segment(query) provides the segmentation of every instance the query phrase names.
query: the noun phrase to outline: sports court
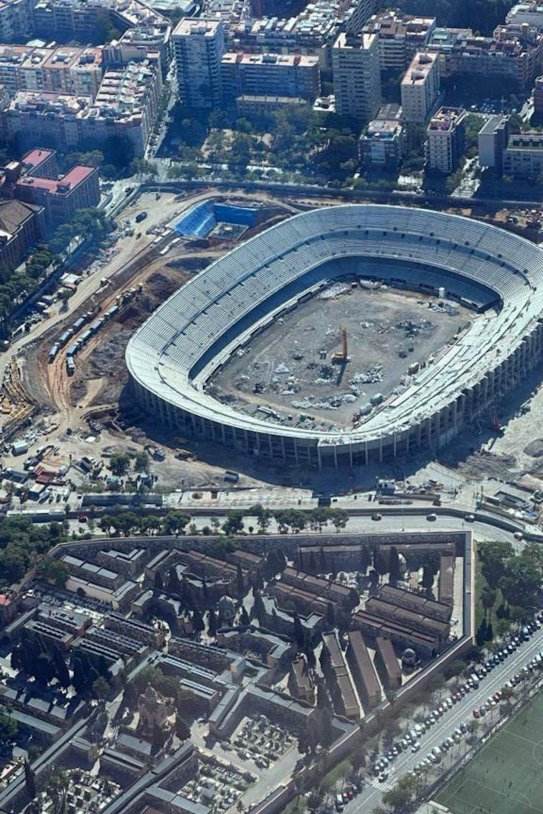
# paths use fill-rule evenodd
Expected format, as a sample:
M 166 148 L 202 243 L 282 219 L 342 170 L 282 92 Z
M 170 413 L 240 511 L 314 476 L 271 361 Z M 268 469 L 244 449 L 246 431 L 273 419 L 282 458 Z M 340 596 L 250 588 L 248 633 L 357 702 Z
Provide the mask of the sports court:
M 455 814 L 543 814 L 543 692 L 539 692 L 533 701 L 512 719 L 497 735 L 492 738 L 475 758 L 436 797 L 436 801 L 446 806 Z

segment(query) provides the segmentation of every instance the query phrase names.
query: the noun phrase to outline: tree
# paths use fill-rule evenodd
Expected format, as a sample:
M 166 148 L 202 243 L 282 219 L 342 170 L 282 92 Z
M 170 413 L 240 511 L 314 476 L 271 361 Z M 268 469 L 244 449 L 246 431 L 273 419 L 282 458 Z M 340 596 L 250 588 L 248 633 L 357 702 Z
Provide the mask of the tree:
M 208 612 L 208 633 L 210 637 L 215 638 L 217 631 L 217 617 L 215 612 L 212 608 Z
M 160 593 L 163 591 L 164 587 L 163 580 L 161 574 L 159 570 L 158 569 L 155 573 L 154 578 L 154 588 L 155 592 Z
M 197 607 L 192 614 L 192 624 L 194 629 L 197 633 L 201 633 L 205 628 L 204 620 L 200 611 Z
M 510 605 L 517 606 L 523 610 L 532 609 L 537 605 L 539 592 L 541 584 L 541 573 L 537 567 L 531 559 L 520 556 L 513 559 L 508 563 L 506 572 L 500 580 L 499 585 L 505 601 Z
M 181 595 L 182 591 L 181 583 L 175 565 L 169 569 L 168 575 L 167 590 L 169 594 L 177 595 L 177 596 Z
M 111 692 L 111 688 L 109 683 L 104 677 L 100 675 L 93 681 L 92 686 L 92 691 L 95 698 L 100 699 L 107 699 Z
M 280 548 L 273 546 L 267 554 L 264 570 L 268 578 L 274 577 L 277 574 L 282 572 L 286 568 L 287 562 L 285 555 Z
M 417 788 L 417 780 L 415 775 L 407 774 L 400 778 L 400 779 L 394 787 L 383 795 L 383 802 L 395 812 L 404 812 L 413 803 Z
M 41 651 L 34 659 L 34 668 L 33 673 L 37 682 L 45 686 L 55 677 L 55 668 L 52 660 L 49 654 L 45 651 Z
M 136 455 L 134 459 L 134 469 L 138 472 L 147 472 L 149 468 L 149 457 L 145 451 L 139 451 Z
M 243 597 L 245 593 L 245 587 L 242 568 L 238 562 L 237 567 L 237 593 L 238 597 Z
M 399 581 L 400 577 L 400 565 L 398 552 L 396 546 L 391 546 L 389 554 L 389 579 L 390 583 L 395 584 Z
M 35 800 L 37 795 L 37 791 L 36 787 L 35 776 L 33 771 L 27 759 L 25 759 L 24 764 L 25 786 L 26 791 L 31 800 Z
M 263 508 L 261 504 L 256 504 L 248 509 L 248 514 L 256 516 L 259 532 L 263 534 L 267 532 L 272 515 L 270 511 Z
M 347 511 L 340 509 L 333 509 L 331 512 L 331 519 L 334 526 L 337 532 L 346 527 L 347 523 L 349 519 L 349 515 Z
M 179 512 L 172 511 L 167 514 L 164 520 L 164 529 L 167 534 L 182 534 L 185 528 L 191 521 L 191 517 Z
M 6 746 L 14 741 L 17 735 L 18 729 L 18 725 L 16 719 L 9 714 L 3 711 L 0 711 L 0 743 L 2 746 Z
M 478 555 L 482 565 L 481 568 L 484 578 L 490 587 L 496 589 L 506 572 L 507 567 L 507 563 L 515 555 L 511 544 L 503 542 L 488 542 L 478 546 Z
M 232 510 L 227 512 L 227 518 L 223 525 L 223 530 L 226 535 L 233 535 L 241 533 L 244 526 L 243 522 L 244 516 L 244 512 L 239 510 Z
M 485 611 L 485 615 L 488 615 L 488 611 L 492 609 L 496 603 L 497 595 L 497 591 L 490 587 L 487 583 L 484 587 L 481 593 L 481 602 L 483 607 Z
M 423 567 L 422 586 L 428 591 L 432 591 L 435 576 L 435 572 L 430 564 L 425 564 Z
M 72 659 L 72 666 L 73 670 L 72 685 L 78 694 L 83 695 L 87 692 L 90 686 L 89 679 L 89 666 L 79 653 L 75 653 Z
M 246 627 L 250 625 L 250 619 L 246 609 L 242 604 L 241 611 L 239 620 L 239 624 Z
M 36 572 L 38 577 L 52 583 L 59 588 L 64 588 L 69 575 L 69 571 L 65 563 L 61 560 L 50 557 L 45 557 L 39 564 Z
M 293 616 L 293 637 L 299 649 L 303 648 L 305 641 L 305 634 L 303 626 L 297 612 L 295 612 Z
M 130 465 L 130 456 L 124 453 L 114 453 L 110 459 L 110 468 L 112 473 L 117 476 L 122 476 L 126 474 Z
M 177 737 L 181 740 L 188 740 L 191 735 L 190 729 L 186 723 L 179 714 L 176 715 L 175 730 Z
M 265 620 L 266 616 L 265 605 L 260 591 L 254 591 L 254 602 L 251 615 L 258 620 L 259 624 L 263 627 Z
M 69 687 L 71 682 L 70 674 L 64 659 L 63 655 L 58 647 L 55 647 L 52 652 L 52 658 L 56 676 L 61 686 L 65 688 Z

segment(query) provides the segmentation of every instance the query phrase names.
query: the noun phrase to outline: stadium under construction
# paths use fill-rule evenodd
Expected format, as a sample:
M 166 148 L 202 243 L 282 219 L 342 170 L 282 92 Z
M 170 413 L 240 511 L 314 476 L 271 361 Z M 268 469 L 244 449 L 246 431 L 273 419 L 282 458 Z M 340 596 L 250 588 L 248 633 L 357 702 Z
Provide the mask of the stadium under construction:
M 493 226 L 463 217 L 421 209 L 373 205 L 349 205 L 317 209 L 289 218 L 250 239 L 205 269 L 155 311 L 129 342 L 126 359 L 135 396 L 144 408 L 181 434 L 223 444 L 252 455 L 296 465 L 347 467 L 374 463 L 443 446 L 481 414 L 490 411 L 506 392 L 514 388 L 541 358 L 543 338 L 543 252 L 534 244 Z M 333 282 L 354 276 L 393 287 L 437 296 L 439 292 L 482 315 L 434 361 L 417 372 L 400 394 L 393 393 L 374 406 L 356 426 L 332 431 L 318 431 L 246 414 L 214 398 L 207 389 L 210 378 L 232 356 L 283 314 Z

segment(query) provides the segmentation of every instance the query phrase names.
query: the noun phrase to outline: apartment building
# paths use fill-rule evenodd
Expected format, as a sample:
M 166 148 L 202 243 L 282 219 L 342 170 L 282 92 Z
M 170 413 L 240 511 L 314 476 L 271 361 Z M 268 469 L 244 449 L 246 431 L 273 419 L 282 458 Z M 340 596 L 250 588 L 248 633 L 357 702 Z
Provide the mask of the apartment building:
M 508 117 L 503 115 L 496 115 L 488 118 L 480 131 L 478 135 L 478 141 L 479 163 L 481 167 L 493 169 L 500 175 L 503 168 L 503 155 L 508 139 L 509 134 Z
M 434 52 L 438 54 L 439 62 L 440 79 L 445 79 L 459 72 L 459 67 L 461 64 L 461 56 L 469 41 L 473 39 L 474 35 L 472 29 L 436 27 L 431 33 L 425 50 Z
M 128 29 L 143 26 L 147 28 L 159 26 L 169 26 L 168 19 L 152 8 L 139 0 L 38 0 L 35 4 L 29 21 L 34 31 L 38 36 L 51 40 L 66 42 L 74 40 L 80 42 L 92 42 L 96 39 L 97 27 L 111 21 L 122 33 Z
M 94 167 L 76 166 L 63 176 L 59 176 L 54 150 L 34 149 L 5 173 L 2 185 L 2 194 L 10 196 L 27 203 L 43 207 L 46 231 L 50 233 L 60 224 L 70 219 L 78 209 L 97 207 L 100 198 L 98 170 Z
M 427 128 L 426 154 L 427 166 L 430 171 L 446 174 L 452 173 L 457 167 L 465 148 L 465 125 L 466 111 L 460 108 L 442 107 L 432 116 Z
M 340 32 L 344 30 L 349 34 L 359 34 L 364 24 L 375 10 L 375 0 L 316 0 L 308 4 L 296 17 L 266 16 L 257 14 L 257 19 L 248 22 L 244 20 L 226 25 L 229 50 L 241 50 L 255 52 L 296 53 L 319 56 L 321 69 L 329 72 L 332 68 L 331 58 L 332 46 Z
M 539 0 L 532 0 L 532 2 L 522 2 L 518 3 L 511 8 L 506 17 L 506 23 L 525 24 L 543 30 L 543 3 Z
M 63 46 L 58 48 L 40 48 L 28 46 L 20 46 L 0 45 L 0 82 L 11 97 L 18 91 L 45 91 L 86 95 L 94 97 L 99 87 L 102 76 L 102 48 L 84 48 Z
M 339 115 L 348 116 L 364 122 L 373 119 L 381 103 L 381 86 L 378 47 L 378 40 L 375 35 L 362 33 L 358 36 L 341 33 L 335 42 L 332 51 L 332 66 L 336 111 Z
M 141 61 L 148 58 L 151 53 L 158 55 L 162 76 L 165 77 L 170 67 L 171 53 L 170 26 L 153 26 L 147 27 L 139 26 L 127 30 L 119 40 L 114 40 L 103 46 L 104 62 L 107 67 L 116 67 L 126 64 L 131 61 Z
M 511 23 L 497 26 L 492 37 L 477 36 L 469 29 L 436 29 L 431 36 L 428 46 L 428 50 L 439 55 L 441 76 L 467 75 L 508 80 L 526 89 L 540 72 L 543 58 L 542 44 L 543 36 L 539 30 L 533 26 Z
M 387 10 L 370 17 L 363 30 L 369 34 L 375 34 L 378 39 L 378 46 L 380 67 L 382 71 L 391 70 L 405 70 L 411 61 L 416 52 L 425 48 L 436 26 L 436 19 L 420 17 L 403 14 L 396 10 Z
M 35 0 L 3 0 L 0 4 L 0 42 L 6 43 L 13 42 L 20 42 L 26 40 L 32 28 L 31 22 L 32 18 L 32 11 Z
M 359 153 L 360 161 L 366 166 L 389 170 L 395 170 L 401 162 L 405 151 L 405 130 L 401 120 L 401 108 L 397 105 L 384 105 L 378 112 L 377 118 L 369 122 L 367 129 L 361 135 L 359 141 Z
M 314 56 L 266 54 L 249 54 L 228 52 L 224 55 L 221 62 L 221 75 L 223 98 L 227 104 L 234 103 L 239 96 L 277 96 L 299 98 L 311 102 L 320 94 L 320 79 L 319 58 Z
M 40 207 L 29 204 L 16 200 L 0 200 L 0 265 L 5 268 L 10 269 L 16 268 L 24 259 L 33 246 L 43 237 L 42 216 L 42 211 Z
M 435 107 L 439 94 L 440 84 L 438 56 L 434 53 L 423 52 L 415 55 L 401 82 L 401 101 L 404 121 L 410 124 L 424 125 Z
M 19 92 L 0 114 L 3 130 L 11 138 L 16 138 L 21 146 L 32 146 L 38 132 L 45 142 L 54 144 L 61 149 L 78 148 L 82 142 L 100 146 L 110 137 L 126 140 L 131 146 L 136 158 L 143 155 L 157 116 L 161 85 L 160 67 L 147 60 L 141 63 L 130 63 L 122 68 L 106 70 L 94 101 L 91 97 L 41 91 L 29 92 Z
M 223 25 L 219 20 L 196 19 L 182 19 L 175 28 L 172 36 L 173 48 L 176 65 L 179 97 L 183 104 L 197 108 L 208 108 L 220 106 L 222 97 L 221 76 L 221 61 L 225 50 Z
M 525 133 L 521 134 L 513 134 L 509 136 L 508 142 L 503 154 L 503 173 L 514 178 L 530 180 L 539 182 L 543 176 L 543 135 L 539 133 Z
M 109 69 L 105 73 L 94 103 L 83 118 L 84 123 L 82 131 L 85 137 L 98 143 L 102 143 L 111 135 L 127 139 L 132 145 L 135 156 L 143 156 L 157 117 L 162 86 L 162 79 L 159 64 L 151 59 L 147 59 L 141 62 L 131 62 L 117 69 Z

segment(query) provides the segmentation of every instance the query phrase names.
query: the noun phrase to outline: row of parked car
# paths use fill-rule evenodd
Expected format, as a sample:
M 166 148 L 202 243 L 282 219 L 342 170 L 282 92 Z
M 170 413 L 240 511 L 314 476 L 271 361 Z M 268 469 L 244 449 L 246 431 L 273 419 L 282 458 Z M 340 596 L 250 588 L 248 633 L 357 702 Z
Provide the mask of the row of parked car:
M 503 645 L 500 650 L 493 654 L 483 663 L 474 668 L 474 672 L 468 679 L 449 700 L 458 700 L 472 690 L 479 686 L 479 682 L 494 669 L 516 651 L 523 641 L 527 641 L 536 631 L 542 627 L 542 619 L 540 614 L 535 620 L 524 627 L 519 634 L 511 636 Z M 473 716 L 477 719 L 483 717 L 499 704 L 498 703 L 517 685 L 539 666 L 543 665 L 543 650 L 508 681 L 504 685 L 502 689 L 497 691 L 481 705 L 473 709 Z M 414 767 L 414 772 L 418 774 L 422 773 L 428 768 L 441 762 L 443 755 L 461 741 L 469 731 L 469 726 L 463 721 L 451 736 L 444 740 L 440 745 L 433 748 L 423 761 Z
M 372 772 L 379 782 L 384 782 L 388 779 L 389 767 L 399 754 L 409 749 L 413 752 L 418 752 L 420 748 L 420 737 L 450 709 L 471 691 L 479 687 L 480 681 L 509 656 L 525 641 L 543 625 L 543 612 L 530 623 L 523 627 L 519 633 L 508 638 L 498 652 L 491 655 L 483 662 L 474 666 L 473 671 L 466 681 L 453 691 L 448 698 L 441 701 L 421 722 L 417 724 L 398 741 L 396 741 L 388 751 L 376 759 L 372 767 Z M 435 747 L 429 755 L 414 769 L 419 773 L 432 764 L 439 763 L 444 753 L 462 740 L 468 730 L 467 723 L 456 729 L 450 737 L 444 740 L 440 747 Z M 481 717 L 490 709 L 498 703 L 502 696 L 502 692 L 494 694 L 485 704 L 473 711 L 475 717 Z M 538 655 L 534 660 L 534 668 L 540 663 Z M 513 679 L 504 686 L 514 686 Z M 530 671 L 530 664 L 522 670 Z M 543 650 L 540 656 L 543 666 Z

